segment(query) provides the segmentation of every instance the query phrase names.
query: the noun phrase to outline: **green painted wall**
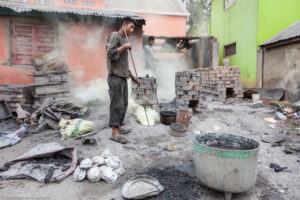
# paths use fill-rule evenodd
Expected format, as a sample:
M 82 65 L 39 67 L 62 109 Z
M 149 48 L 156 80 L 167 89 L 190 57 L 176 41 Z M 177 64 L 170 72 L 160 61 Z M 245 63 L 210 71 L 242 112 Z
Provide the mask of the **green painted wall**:
M 300 0 L 258 0 L 258 25 L 257 44 L 259 45 L 290 25 L 300 20 Z
M 219 43 L 220 49 L 219 48 L 220 58 L 220 65 L 222 65 L 222 60 L 224 57 L 224 46 L 236 42 L 236 55 L 229 57 L 232 66 L 239 66 L 241 73 L 243 83 L 243 87 L 251 87 L 255 86 L 256 82 L 256 62 L 257 58 L 256 56 L 257 44 L 257 25 L 258 7 L 257 0 L 238 0 L 236 4 L 224 11 L 224 0 L 212 0 L 211 25 L 211 35 L 217 38 Z

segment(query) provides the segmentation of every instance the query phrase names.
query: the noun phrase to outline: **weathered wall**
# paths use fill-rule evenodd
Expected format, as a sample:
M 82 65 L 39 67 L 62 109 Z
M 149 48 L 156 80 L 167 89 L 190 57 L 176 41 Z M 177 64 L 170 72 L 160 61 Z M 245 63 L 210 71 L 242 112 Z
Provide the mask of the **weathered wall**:
M 258 46 L 268 39 L 289 26 L 290 25 L 300 20 L 300 0 L 258 0 L 258 18 L 257 41 Z
M 171 37 L 182 36 L 186 36 L 186 16 L 178 16 L 160 15 L 137 13 L 141 16 L 144 17 L 146 21 L 146 25 L 143 27 L 144 35 L 165 36 Z
M 286 90 L 285 98 L 288 100 L 293 102 L 300 99 L 300 56 L 299 58 L 300 52 L 300 42 L 297 43 L 270 49 L 266 49 L 264 55 L 263 81 L 263 88 L 282 88 Z
M 192 66 L 198 68 L 202 68 L 209 67 L 218 66 L 219 57 L 218 53 L 219 47 L 219 45 L 216 38 L 209 36 L 205 36 L 207 37 L 200 37 L 199 41 L 195 43 L 192 47 Z
M 106 59 L 106 49 L 105 51 L 107 37 L 113 30 L 118 30 L 118 26 L 110 27 L 105 26 L 92 22 L 51 22 L 56 24 L 58 28 L 58 48 L 62 51 L 62 55 L 69 66 L 71 76 L 77 85 L 97 78 L 106 78 L 107 74 Z M 9 22 L 8 20 L 12 18 L 5 17 L 7 18 L 0 18 L 0 84 L 28 84 L 33 83 L 33 78 L 28 75 L 35 71 L 34 66 L 11 66 L 10 61 L 9 26 Z M 133 53 L 137 66 L 143 66 L 139 63 L 143 63 L 138 59 L 142 57 L 137 53 L 142 51 L 142 44 L 141 27 L 135 32 L 137 33 L 129 38 L 133 43 Z M 19 18 L 14 18 L 23 22 L 32 23 L 46 23 L 39 19 Z
M 263 51 L 262 49 L 258 49 L 257 52 L 257 63 L 256 78 L 256 88 L 262 88 L 262 81 L 263 77 L 261 76 L 263 76 L 262 72 L 263 56 Z
M 256 39 L 257 27 L 257 0 L 241 0 L 237 1 L 234 5 L 226 10 L 224 10 L 224 0 L 212 0 L 211 25 L 211 35 L 217 38 L 219 45 L 219 53 L 220 57 L 219 64 L 222 65 L 222 60 L 224 57 L 224 46 L 232 43 L 236 42 L 236 55 L 231 56 L 227 57 L 230 59 L 230 65 L 237 66 L 240 68 L 243 85 L 243 87 L 251 87 L 255 86 L 256 82 L 256 52 L 257 48 L 256 44 L 257 38 Z

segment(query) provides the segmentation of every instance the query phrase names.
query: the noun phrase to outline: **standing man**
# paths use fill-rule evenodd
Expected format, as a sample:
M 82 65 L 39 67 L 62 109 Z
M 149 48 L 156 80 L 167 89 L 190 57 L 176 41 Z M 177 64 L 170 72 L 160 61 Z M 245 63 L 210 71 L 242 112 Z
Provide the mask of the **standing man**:
M 154 68 L 153 63 L 154 59 L 153 55 L 154 53 L 153 49 L 153 45 L 155 41 L 155 37 L 153 36 L 149 36 L 148 38 L 148 42 L 145 46 L 144 44 L 144 54 L 145 64 L 145 68 L 146 72 L 147 72 L 151 75 L 153 74 L 153 70 Z
M 110 101 L 109 116 L 109 126 L 112 127 L 112 136 L 110 139 L 121 144 L 125 144 L 129 141 L 125 138 L 119 135 L 129 133 L 129 130 L 123 129 L 122 130 L 121 126 L 125 117 L 126 112 L 128 104 L 128 89 L 127 80 L 129 76 L 134 82 L 139 83 L 141 82 L 129 71 L 128 56 L 128 51 L 126 50 L 131 50 L 133 44 L 125 42 L 126 34 L 129 36 L 134 32 L 136 21 L 130 18 L 125 18 L 118 32 L 114 32 L 109 35 L 107 42 L 106 49 L 107 56 L 108 81 Z

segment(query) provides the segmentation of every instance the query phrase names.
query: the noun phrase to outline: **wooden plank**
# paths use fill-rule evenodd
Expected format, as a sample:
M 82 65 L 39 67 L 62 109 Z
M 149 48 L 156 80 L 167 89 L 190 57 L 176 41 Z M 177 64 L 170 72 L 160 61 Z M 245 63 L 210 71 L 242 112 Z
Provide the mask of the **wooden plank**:
M 36 95 L 41 95 L 48 94 L 59 93 L 66 92 L 70 91 L 68 89 L 68 85 L 66 83 L 62 83 L 62 84 L 49 85 L 35 86 L 35 91 Z
M 54 70 L 52 71 L 37 71 L 33 73 L 34 74 L 30 76 L 45 76 L 49 74 L 62 74 L 70 72 L 69 70 Z
M 71 93 L 70 95 L 69 91 L 64 92 L 56 93 L 48 94 L 36 95 L 33 97 L 37 98 L 41 98 L 52 97 L 71 97 Z
M 63 81 L 65 82 L 50 82 L 42 84 L 35 84 L 35 86 L 45 86 L 56 85 L 63 84 L 67 84 L 67 81 Z
M 21 94 L 0 94 L 0 100 L 1 98 L 5 99 L 3 98 L 10 99 L 22 99 L 23 97 L 23 95 Z
M 5 95 L 0 95 L 0 100 L 4 100 L 8 102 L 21 102 L 22 100 L 22 98 L 17 98 L 10 95 L 7 95 L 3 96 Z
M 57 83 L 56 84 L 63 82 L 67 82 L 67 75 L 65 74 L 50 74 L 46 76 L 36 76 L 34 77 L 35 85 L 45 85 L 53 83 Z
M 22 94 L 22 91 L 13 90 L 9 90 L 1 88 L 0 89 L 0 94 Z
M 8 107 L 15 107 L 16 108 L 22 104 L 18 102 L 18 103 L 7 102 Z

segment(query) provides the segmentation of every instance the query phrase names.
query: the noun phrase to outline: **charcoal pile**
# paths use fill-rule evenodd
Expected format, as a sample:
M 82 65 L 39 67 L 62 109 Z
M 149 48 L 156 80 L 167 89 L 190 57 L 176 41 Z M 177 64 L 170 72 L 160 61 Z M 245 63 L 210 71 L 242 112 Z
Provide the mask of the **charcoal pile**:
M 155 200 L 170 200 L 168 199 L 181 200 L 183 199 L 188 200 L 192 200 L 199 199 L 201 198 L 201 194 L 203 190 L 199 181 L 185 173 L 178 170 L 172 167 L 169 167 L 162 170 L 157 168 L 150 169 L 140 174 L 146 174 L 150 176 L 152 176 L 159 180 L 161 184 L 166 189 L 159 195 L 148 199 Z

